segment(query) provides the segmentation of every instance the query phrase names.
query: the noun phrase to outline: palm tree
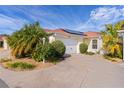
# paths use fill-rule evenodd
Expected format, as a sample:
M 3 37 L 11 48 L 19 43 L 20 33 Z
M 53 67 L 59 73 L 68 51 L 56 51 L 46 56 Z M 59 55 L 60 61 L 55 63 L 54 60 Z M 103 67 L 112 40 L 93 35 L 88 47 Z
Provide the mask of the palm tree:
M 124 20 L 123 20 L 121 21 L 120 21 L 117 23 L 115 25 L 116 30 L 124 30 Z
M 103 45 L 103 49 L 107 51 L 109 55 L 111 55 L 113 57 L 117 57 L 122 58 L 122 40 L 119 36 L 117 32 L 117 30 L 123 29 L 124 23 L 124 21 L 121 21 L 115 24 L 114 25 L 110 24 L 105 25 L 106 30 L 104 31 L 102 31 Z
M 24 56 L 22 57 L 32 54 L 33 50 L 37 47 L 36 46 L 42 42 L 42 39 L 43 37 L 47 39 L 45 40 L 48 41 L 48 38 L 46 38 L 50 35 L 46 33 L 40 26 L 38 22 L 36 22 L 36 23 L 28 25 L 26 25 L 21 29 L 20 30 L 15 32 L 10 36 L 8 38 L 8 43 L 12 51 L 12 55 L 15 56 Z

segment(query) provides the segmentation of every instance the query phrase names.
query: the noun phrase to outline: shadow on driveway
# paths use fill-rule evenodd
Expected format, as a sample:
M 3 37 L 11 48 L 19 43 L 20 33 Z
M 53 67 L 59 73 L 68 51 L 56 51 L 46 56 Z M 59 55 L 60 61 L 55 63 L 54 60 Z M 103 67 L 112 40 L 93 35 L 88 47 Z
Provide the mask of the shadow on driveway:
M 4 81 L 0 79 L 0 88 L 9 88 L 9 87 Z

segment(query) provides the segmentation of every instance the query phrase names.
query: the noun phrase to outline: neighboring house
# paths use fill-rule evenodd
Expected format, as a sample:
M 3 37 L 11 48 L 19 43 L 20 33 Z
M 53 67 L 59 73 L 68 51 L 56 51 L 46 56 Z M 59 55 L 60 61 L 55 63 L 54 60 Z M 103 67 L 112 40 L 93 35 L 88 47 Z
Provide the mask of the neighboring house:
M 0 36 L 0 48 L 4 47 L 3 46 L 3 38 L 4 37 Z
M 6 50 L 9 49 L 6 38 L 6 36 L 0 35 L 0 48 L 2 48 Z

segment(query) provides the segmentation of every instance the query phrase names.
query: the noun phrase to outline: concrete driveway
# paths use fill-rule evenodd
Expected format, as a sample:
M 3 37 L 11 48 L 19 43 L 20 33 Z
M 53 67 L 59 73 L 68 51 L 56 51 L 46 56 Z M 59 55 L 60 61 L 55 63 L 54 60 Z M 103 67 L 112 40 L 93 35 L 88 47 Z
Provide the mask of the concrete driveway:
M 10 51 L 8 50 L 1 50 L 0 53 L 0 59 L 5 58 L 10 58 Z
M 0 78 L 0 88 L 9 88 L 7 84 L 2 80 Z
M 104 87 L 108 88 L 109 87 L 124 87 L 124 64 L 122 63 L 118 64 L 112 63 L 105 59 L 99 55 L 94 55 L 92 56 L 75 54 L 60 63 L 52 67 L 41 70 L 36 70 L 23 72 L 16 72 L 5 69 L 1 67 L 0 68 L 0 79 L 4 81 L 9 87 L 28 87 L 41 88 L 46 87 L 44 88 L 53 87 L 59 88 L 58 87 L 62 88 L 66 87 L 64 88 L 77 87 L 75 88 L 84 87 L 90 87 L 88 88 L 97 87 L 95 88 L 99 87 L 103 88 Z M 2 84 L 0 81 L 0 85 Z

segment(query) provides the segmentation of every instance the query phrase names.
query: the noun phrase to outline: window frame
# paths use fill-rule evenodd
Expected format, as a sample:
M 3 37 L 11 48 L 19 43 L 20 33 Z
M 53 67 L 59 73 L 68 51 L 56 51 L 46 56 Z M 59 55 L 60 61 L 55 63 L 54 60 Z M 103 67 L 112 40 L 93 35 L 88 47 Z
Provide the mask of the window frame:
M 97 39 L 93 39 L 92 42 L 92 49 L 97 49 L 98 47 L 98 40 Z

